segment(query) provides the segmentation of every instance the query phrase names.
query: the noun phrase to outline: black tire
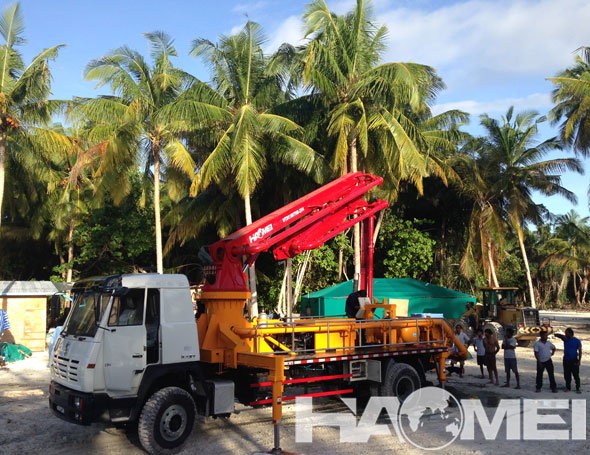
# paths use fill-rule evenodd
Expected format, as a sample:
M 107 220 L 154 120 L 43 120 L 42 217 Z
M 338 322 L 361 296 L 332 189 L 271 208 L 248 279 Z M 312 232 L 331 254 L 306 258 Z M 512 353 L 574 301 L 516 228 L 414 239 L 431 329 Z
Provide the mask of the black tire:
M 182 388 L 174 387 L 167 387 L 154 393 L 145 404 L 141 412 L 138 424 L 138 433 L 141 444 L 148 454 L 172 454 L 178 452 L 192 431 L 195 421 L 196 409 L 194 401 L 190 394 Z
M 412 393 L 420 388 L 420 378 L 418 372 L 410 365 L 403 363 L 395 363 L 394 361 L 390 361 L 387 367 L 383 381 L 380 388 L 380 396 L 396 396 L 402 402 Z
M 526 339 L 524 340 L 517 340 L 518 346 L 525 347 L 530 347 L 534 344 L 535 340 Z
M 485 334 L 485 330 L 490 329 L 496 338 L 499 342 L 504 338 L 504 328 L 500 323 L 492 321 L 485 324 L 483 328 Z

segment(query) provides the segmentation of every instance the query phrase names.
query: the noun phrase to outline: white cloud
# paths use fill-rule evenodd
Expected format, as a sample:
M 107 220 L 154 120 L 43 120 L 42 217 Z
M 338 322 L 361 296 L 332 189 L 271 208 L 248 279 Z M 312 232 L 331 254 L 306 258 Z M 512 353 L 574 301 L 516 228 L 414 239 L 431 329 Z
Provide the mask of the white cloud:
M 389 48 L 385 61 L 413 61 L 431 65 L 438 69 L 462 66 L 464 75 L 473 68 L 494 74 L 527 75 L 540 72 L 547 77 L 572 63 L 572 52 L 577 48 L 588 43 L 587 25 L 590 21 L 590 2 L 586 0 L 497 0 L 493 1 L 471 0 L 430 10 L 399 8 L 382 12 L 378 17 L 378 22 L 387 24 L 389 31 Z
M 265 46 L 265 52 L 270 53 L 275 52 L 281 44 L 288 43 L 295 46 L 303 44 L 303 20 L 298 16 L 290 16 L 279 25 L 270 35 L 272 38 Z
M 230 36 L 235 35 L 242 31 L 246 24 L 246 22 L 242 23 L 241 23 L 232 27 L 228 35 Z
M 433 114 L 436 115 L 452 109 L 458 109 L 469 113 L 474 116 L 480 115 L 486 113 L 491 115 L 497 113 L 504 114 L 510 106 L 514 106 L 517 112 L 528 110 L 535 110 L 544 113 L 552 106 L 550 94 L 536 93 L 520 98 L 508 98 L 486 101 L 465 100 L 438 104 L 432 107 Z

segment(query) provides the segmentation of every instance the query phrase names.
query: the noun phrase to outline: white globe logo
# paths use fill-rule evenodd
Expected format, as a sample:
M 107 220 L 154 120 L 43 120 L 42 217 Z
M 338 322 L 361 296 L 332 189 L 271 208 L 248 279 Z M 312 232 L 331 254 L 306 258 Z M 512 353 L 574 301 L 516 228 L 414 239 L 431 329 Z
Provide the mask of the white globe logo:
M 464 412 L 459 402 L 451 393 L 443 389 L 435 387 L 425 387 L 415 391 L 406 398 L 399 409 L 398 414 L 398 421 L 399 427 L 405 439 L 414 446 L 423 450 L 439 450 L 445 448 L 456 440 L 463 427 Z M 449 438 L 441 440 L 432 438 L 434 435 L 447 434 Z M 458 413 L 453 409 L 458 409 Z

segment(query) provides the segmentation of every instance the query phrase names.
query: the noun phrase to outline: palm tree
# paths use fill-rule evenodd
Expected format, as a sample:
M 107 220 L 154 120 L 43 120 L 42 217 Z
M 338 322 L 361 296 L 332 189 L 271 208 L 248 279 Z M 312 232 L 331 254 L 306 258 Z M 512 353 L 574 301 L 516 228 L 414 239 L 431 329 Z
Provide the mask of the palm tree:
M 561 185 L 560 174 L 566 170 L 583 173 L 583 168 L 577 159 L 560 158 L 547 160 L 542 160 L 549 152 L 561 148 L 557 138 L 552 138 L 539 143 L 535 140 L 538 133 L 537 125 L 545 121 L 546 117 L 541 117 L 534 111 L 522 112 L 513 117 L 514 110 L 511 106 L 499 122 L 484 114 L 480 120 L 487 133 L 486 143 L 490 150 L 492 160 L 497 163 L 498 177 L 494 191 L 504 208 L 508 222 L 515 232 L 518 240 L 525 267 L 531 305 L 535 307 L 534 289 L 524 242 L 524 226 L 527 220 L 539 224 L 544 208 L 534 202 L 532 197 L 533 189 L 547 196 L 559 194 L 572 202 L 576 201 L 575 195 Z
M 56 252 L 65 266 L 64 280 L 68 282 L 72 282 L 74 269 L 74 234 L 82 219 L 86 215 L 101 202 L 95 196 L 91 170 L 85 169 L 79 173 L 75 167 L 78 157 L 84 153 L 83 149 L 85 145 L 81 138 L 79 129 L 74 126 L 67 128 L 57 124 L 53 128 L 58 133 L 70 137 L 72 141 L 72 148 L 68 153 L 54 154 L 49 165 L 50 171 L 46 179 L 47 195 L 43 205 L 37 216 L 44 221 L 37 224 L 49 227 L 48 239 L 54 242 Z M 62 252 L 65 245 L 68 249 L 64 260 Z
M 498 174 L 498 169 L 484 140 L 480 138 L 473 138 L 464 144 L 461 154 L 457 154 L 452 160 L 452 165 L 461 178 L 454 181 L 458 192 L 473 202 L 467 229 L 467 243 L 461 262 L 461 269 L 466 278 L 475 275 L 478 265 L 481 265 L 487 277 L 489 286 L 499 286 L 496 270 L 497 262 L 502 257 L 503 249 L 503 241 L 506 229 L 503 210 L 497 198 L 494 187 Z
M 556 222 L 555 235 L 547 241 L 546 245 L 548 252 L 547 256 L 541 263 L 541 268 L 550 265 L 558 265 L 563 271 L 561 281 L 558 288 L 557 296 L 558 300 L 566 288 L 571 275 L 577 305 L 581 304 L 585 299 L 585 295 L 581 296 L 581 288 L 586 294 L 588 283 L 588 275 L 590 271 L 590 228 L 588 224 L 589 218 L 582 218 L 572 209 L 570 212 L 557 218 Z
M 576 57 L 574 66 L 563 71 L 553 78 L 548 78 L 555 86 L 553 93 L 554 108 L 549 112 L 553 124 L 558 123 L 563 118 L 560 128 L 561 138 L 565 144 L 572 145 L 575 151 L 586 156 L 590 156 L 590 47 L 581 47 L 576 51 L 581 54 Z
M 70 144 L 67 138 L 53 132 L 45 126 L 51 121 L 51 113 L 64 106 L 62 102 L 48 100 L 51 87 L 51 76 L 47 62 L 56 58 L 61 45 L 48 48 L 39 54 L 26 66 L 17 48 L 26 42 L 23 36 L 24 26 L 19 4 L 15 3 L 4 8 L 0 20 L 0 34 L 5 41 L 0 47 L 0 227 L 2 223 L 2 208 L 4 196 L 5 176 L 5 166 L 7 158 L 36 167 L 44 167 L 38 162 L 56 150 L 69 148 Z
M 297 134 L 302 135 L 302 130 L 295 122 L 271 112 L 271 108 L 285 100 L 286 96 L 282 89 L 280 73 L 272 68 L 270 58 L 264 55 L 262 47 L 265 38 L 258 24 L 249 21 L 240 32 L 231 36 L 221 36 L 217 44 L 204 39 L 194 39 L 191 54 L 196 57 L 201 57 L 211 68 L 216 96 L 210 98 L 224 109 L 225 117 L 213 126 L 219 132 L 213 149 L 200 167 L 191 186 L 191 195 L 196 196 L 215 182 L 219 187 L 228 184 L 236 188 L 243 201 L 246 225 L 253 222 L 251 198 L 271 160 L 280 161 L 308 174 L 314 174 L 317 180 L 322 168 L 321 158 L 310 147 L 298 139 Z M 250 316 L 256 316 L 257 310 L 256 280 L 254 266 L 249 266 L 250 288 L 252 296 L 249 307 Z M 184 104 L 180 99 L 178 106 Z
M 362 163 L 368 172 L 367 163 L 382 163 L 381 170 L 394 194 L 397 190 L 397 181 L 406 179 L 419 186 L 423 177 L 436 170 L 426 155 L 426 144 L 418 129 L 411 119 L 411 113 L 423 113 L 428 109 L 427 104 L 444 85 L 433 69 L 427 66 L 413 63 L 379 63 L 385 47 L 386 27 L 374 25 L 370 3 L 364 0 L 357 0 L 354 10 L 340 17 L 330 11 L 324 0 L 316 0 L 308 5 L 304 17 L 306 25 L 305 35 L 309 40 L 294 61 L 300 68 L 302 84 L 311 95 L 303 101 L 327 112 L 326 132 L 335 141 L 331 155 L 331 167 L 336 175 L 357 171 Z M 355 255 L 355 275 L 360 274 L 360 226 L 355 225 L 354 245 Z
M 565 70 L 553 78 L 548 79 L 554 84 L 553 97 L 554 107 L 550 113 L 551 122 L 555 124 L 564 119 L 560 126 L 560 135 L 563 142 L 568 145 L 573 146 L 574 151 L 585 157 L 590 156 L 590 47 L 583 46 L 576 50 L 582 55 L 576 56 L 574 66 Z M 590 196 L 590 184 L 587 192 Z
M 195 164 L 179 131 L 179 124 L 190 118 L 195 123 L 200 118 L 199 103 L 193 104 L 193 110 L 179 112 L 171 107 L 181 96 L 188 97 L 187 93 L 196 80 L 172 65 L 171 58 L 177 55 L 172 39 L 162 31 L 145 34 L 151 48 L 152 66 L 136 51 L 124 46 L 110 52 L 107 56 L 91 61 L 85 69 L 85 78 L 99 81 L 98 86 L 109 85 L 114 95 L 79 100 L 75 112 L 89 123 L 85 136 L 94 145 L 81 159 L 78 167 L 100 157 L 101 163 L 96 173 L 102 180 L 102 188 L 111 192 L 115 201 L 120 201 L 131 189 L 126 170 L 136 166 L 140 158 L 143 158 L 146 176 L 152 173 L 154 202 L 157 273 L 163 273 L 162 235 L 160 197 L 161 180 L 167 174 L 180 173 L 191 179 L 194 175 Z M 207 116 L 220 119 L 226 112 L 206 104 Z

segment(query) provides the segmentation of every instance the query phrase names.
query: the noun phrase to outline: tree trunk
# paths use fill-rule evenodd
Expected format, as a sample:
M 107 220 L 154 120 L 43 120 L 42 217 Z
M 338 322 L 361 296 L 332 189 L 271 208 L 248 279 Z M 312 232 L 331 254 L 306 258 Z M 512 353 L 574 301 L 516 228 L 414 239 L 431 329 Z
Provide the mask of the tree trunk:
M 338 264 L 338 282 L 342 281 L 341 280 L 343 268 L 343 247 L 340 247 L 339 249 Z
M 2 209 L 4 192 L 5 176 L 5 167 L 6 145 L 6 139 L 4 135 L 0 135 L 0 229 L 2 225 Z
M 530 299 L 530 303 L 532 308 L 536 308 L 536 303 L 534 294 L 534 290 L 530 270 L 527 254 L 525 249 L 524 240 L 524 234 L 520 226 L 518 223 L 516 227 L 518 240 L 525 268 L 526 276 L 529 289 Z
M 374 229 L 373 240 L 373 246 L 375 247 L 383 220 L 385 212 L 385 210 L 381 210 L 378 217 L 377 222 Z
M 287 258 L 285 262 L 286 284 L 286 291 L 287 313 L 287 317 L 291 319 L 293 312 L 293 293 L 292 270 L 293 272 L 292 260 L 291 258 Z
M 296 302 L 298 301 L 300 295 L 303 282 L 310 260 L 311 254 L 311 250 L 307 250 L 305 254 L 304 262 L 299 269 L 296 278 L 295 289 L 293 295 L 293 301 Z
M 495 287 L 499 287 L 498 279 L 497 278 L 495 269 L 495 265 L 492 253 L 492 246 L 491 242 L 488 242 L 488 257 L 490 273 L 492 281 L 490 284 L 491 285 Z
M 160 202 L 160 153 L 159 146 L 154 146 L 154 204 L 155 224 L 156 246 L 156 263 L 157 273 L 162 274 L 163 272 L 163 263 L 162 240 L 161 225 Z
M 581 304 L 585 304 L 588 290 L 589 281 L 588 276 L 588 272 L 585 270 L 583 270 L 583 278 L 581 278 L 581 282 L 580 287 L 583 291 L 583 293 L 581 299 Z
M 569 272 L 567 268 L 564 268 L 564 272 L 562 276 L 561 282 L 559 284 L 557 292 L 557 302 L 560 303 L 560 298 L 563 292 L 567 285 Z
M 255 266 L 253 263 L 248 269 L 248 273 L 249 285 L 251 296 L 248 309 L 248 314 L 250 318 L 258 317 L 258 307 L 257 290 L 256 277 Z M 251 203 L 249 190 L 247 190 L 244 200 L 246 221 L 246 225 L 252 224 Z
M 576 276 L 579 273 L 574 272 L 572 274 L 574 286 L 574 295 L 576 298 L 576 306 L 580 306 L 580 289 L 578 286 Z M 583 283 L 580 283 L 580 287 L 582 284 Z
M 59 253 L 59 257 L 60 265 L 64 265 L 66 261 L 61 253 Z M 63 280 L 66 281 L 66 274 L 67 276 L 65 269 L 61 274 Z
M 66 282 L 71 282 L 73 273 L 73 264 L 72 264 L 74 257 L 74 251 L 73 236 L 75 224 L 75 219 L 71 218 L 68 228 L 68 255 L 67 260 L 68 266 L 66 276 Z
M 356 223 L 354 226 L 353 235 L 354 268 L 354 290 L 357 291 L 360 278 L 361 266 L 361 253 L 360 224 Z M 357 172 L 357 141 L 356 136 L 351 140 L 350 151 L 350 168 L 351 172 Z
M 445 240 L 446 224 L 446 220 L 444 217 L 442 221 L 441 238 L 441 246 L 439 256 L 440 278 L 440 282 L 442 286 L 446 286 L 444 278 L 445 262 Z

